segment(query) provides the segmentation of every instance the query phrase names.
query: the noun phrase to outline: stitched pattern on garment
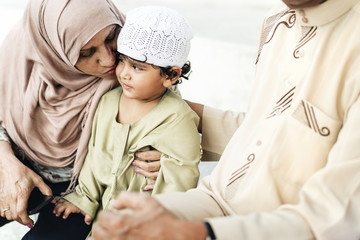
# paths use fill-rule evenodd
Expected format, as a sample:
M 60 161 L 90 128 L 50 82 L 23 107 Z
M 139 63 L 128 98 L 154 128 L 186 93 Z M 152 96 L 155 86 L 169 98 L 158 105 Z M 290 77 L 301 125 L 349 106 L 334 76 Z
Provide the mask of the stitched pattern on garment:
M 302 103 L 302 105 L 304 109 L 307 120 L 308 126 L 316 132 L 323 136 L 327 136 L 331 133 L 330 132 L 329 128 L 325 127 L 319 127 L 317 119 L 315 113 L 314 108 L 307 103 L 306 104 L 303 100 Z
M 271 112 L 266 119 L 281 115 L 284 111 L 291 107 L 291 103 L 293 100 L 294 92 L 296 87 L 294 87 L 290 90 L 277 101 L 275 106 L 272 110 Z
M 293 56 L 297 59 L 301 57 L 300 50 L 298 50 L 302 47 L 313 38 L 315 37 L 316 33 L 317 27 L 308 27 L 304 26 L 303 25 L 302 30 L 306 32 L 305 33 L 304 35 L 297 45 L 293 53 Z
M 228 186 L 230 185 L 237 180 L 246 174 L 248 169 L 249 169 L 251 164 L 255 159 L 255 154 L 250 154 L 247 158 L 247 163 L 246 163 L 240 168 L 231 174 L 231 176 L 227 185 Z
M 295 12 L 296 11 L 287 9 L 287 10 L 281 12 L 277 14 L 273 15 L 266 19 L 264 27 L 264 30 L 261 39 L 259 47 L 258 55 L 255 63 L 257 64 L 262 50 L 263 46 L 268 43 L 272 40 L 279 26 L 282 25 L 286 26 L 287 28 L 291 28 L 295 25 L 296 16 Z M 289 14 L 291 15 L 284 21 L 279 22 L 275 27 L 274 29 L 274 26 L 278 20 Z M 268 40 L 268 36 L 272 32 L 271 36 Z

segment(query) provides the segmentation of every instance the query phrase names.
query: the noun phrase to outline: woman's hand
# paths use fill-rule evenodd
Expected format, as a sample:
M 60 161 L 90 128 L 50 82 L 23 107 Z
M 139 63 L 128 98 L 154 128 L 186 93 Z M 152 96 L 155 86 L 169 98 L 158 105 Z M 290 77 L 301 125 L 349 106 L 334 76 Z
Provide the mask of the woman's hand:
M 43 195 L 52 195 L 52 191 L 44 182 L 41 177 L 18 160 L 15 156 L 8 142 L 0 142 L 0 156 L 2 156 L 0 160 L 0 209 L 1 217 L 5 217 L 9 220 L 14 220 L 24 225 L 32 227 L 34 223 L 29 217 L 27 211 L 27 205 L 29 197 L 33 189 L 37 186 Z
M 117 199 L 111 202 L 111 207 L 118 210 L 127 209 L 123 212 L 114 212 L 110 210 L 101 211 L 97 217 L 98 221 L 93 227 L 93 231 L 91 240 L 105 239 L 122 240 L 133 240 L 137 239 L 150 240 L 183 240 L 192 239 L 194 240 L 206 238 L 207 232 L 204 222 L 192 222 L 178 219 L 153 198 L 147 194 L 142 193 L 122 192 Z
M 84 215 L 85 217 L 85 219 L 84 220 L 87 225 L 90 225 L 92 221 L 92 220 L 91 216 L 87 214 L 79 208 L 74 205 L 68 201 L 64 199 L 60 199 L 55 205 L 53 212 L 58 218 L 63 212 L 63 219 L 67 219 L 70 214 L 73 213 L 80 213 Z
M 136 158 L 137 159 L 133 161 L 132 165 L 136 166 L 135 171 L 136 173 L 141 174 L 145 176 L 154 180 L 156 180 L 159 171 L 161 166 L 160 159 L 162 153 L 156 150 L 152 150 L 150 151 L 138 152 L 135 154 Z M 153 183 L 149 185 L 145 186 L 144 191 L 152 190 L 154 187 Z

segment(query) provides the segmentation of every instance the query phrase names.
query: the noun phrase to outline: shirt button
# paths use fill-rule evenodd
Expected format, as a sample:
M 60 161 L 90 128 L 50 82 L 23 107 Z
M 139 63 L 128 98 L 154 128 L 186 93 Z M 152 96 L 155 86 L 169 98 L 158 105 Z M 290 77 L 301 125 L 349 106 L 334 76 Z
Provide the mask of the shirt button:
M 300 51 L 299 50 L 298 55 L 300 58 L 304 57 L 304 51 Z
M 290 79 L 286 79 L 285 82 L 287 86 L 291 86 L 292 84 L 292 80 Z
M 256 144 L 257 146 L 261 146 L 262 142 L 261 140 L 257 140 Z
M 305 23 L 308 23 L 308 18 L 306 18 L 306 15 L 304 10 L 302 8 L 301 10 L 300 8 L 299 13 L 302 17 L 302 21 Z

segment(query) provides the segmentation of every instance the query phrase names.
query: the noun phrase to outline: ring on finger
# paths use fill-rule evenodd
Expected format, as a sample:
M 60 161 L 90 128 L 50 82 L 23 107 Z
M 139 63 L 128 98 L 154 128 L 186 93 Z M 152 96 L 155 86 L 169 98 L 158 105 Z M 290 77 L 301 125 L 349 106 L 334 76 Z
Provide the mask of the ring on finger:
M 5 212 L 10 210 L 9 206 L 8 208 L 1 209 L 1 212 Z

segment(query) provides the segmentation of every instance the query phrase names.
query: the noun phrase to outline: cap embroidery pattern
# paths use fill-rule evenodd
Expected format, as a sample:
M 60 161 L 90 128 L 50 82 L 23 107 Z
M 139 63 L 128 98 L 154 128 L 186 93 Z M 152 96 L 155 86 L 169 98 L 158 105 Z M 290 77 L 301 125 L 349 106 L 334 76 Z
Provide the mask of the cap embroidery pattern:
M 120 33 L 118 40 L 118 51 L 123 54 L 137 60 L 162 67 L 175 66 L 182 67 L 187 60 L 190 49 L 190 40 L 192 39 L 193 35 L 192 29 L 184 18 L 174 10 L 164 7 L 148 6 L 150 7 L 141 7 L 130 11 L 127 15 L 126 21 L 124 26 Z

